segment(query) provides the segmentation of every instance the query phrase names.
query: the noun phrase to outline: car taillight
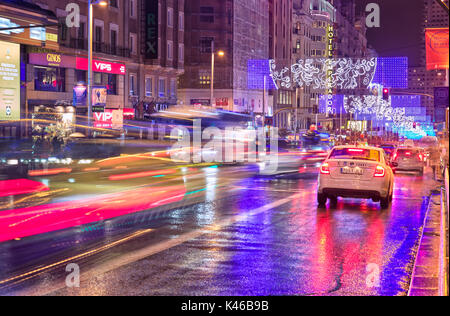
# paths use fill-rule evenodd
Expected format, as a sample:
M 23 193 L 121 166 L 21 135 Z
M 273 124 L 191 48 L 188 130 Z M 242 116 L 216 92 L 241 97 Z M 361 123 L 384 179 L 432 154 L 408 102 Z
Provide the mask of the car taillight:
M 398 157 L 398 153 L 395 153 L 393 156 L 393 161 L 396 161 Z
M 385 175 L 385 170 L 382 166 L 378 165 L 376 168 L 374 175 L 374 177 L 384 177 Z
M 418 157 L 421 162 L 425 161 L 424 160 L 424 156 L 421 154 L 419 154 Z
M 323 174 L 330 174 L 329 164 L 327 163 L 325 163 L 321 165 L 320 169 L 320 173 Z

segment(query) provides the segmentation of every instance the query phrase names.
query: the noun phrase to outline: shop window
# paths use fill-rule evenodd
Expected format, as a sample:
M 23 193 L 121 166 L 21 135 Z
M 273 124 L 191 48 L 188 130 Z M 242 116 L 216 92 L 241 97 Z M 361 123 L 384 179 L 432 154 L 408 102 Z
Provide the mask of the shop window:
M 76 81 L 77 85 L 79 83 L 87 83 L 87 72 L 83 70 L 75 70 Z
M 35 67 L 35 90 L 38 91 L 63 92 L 65 92 L 65 68 L 47 67 Z
M 118 94 L 117 83 L 117 75 L 115 74 L 108 74 L 107 81 L 108 79 L 107 90 L 107 94 L 110 95 L 116 95 Z
M 93 74 L 94 84 L 99 85 L 103 84 L 102 83 L 102 74 L 97 72 L 94 72 Z

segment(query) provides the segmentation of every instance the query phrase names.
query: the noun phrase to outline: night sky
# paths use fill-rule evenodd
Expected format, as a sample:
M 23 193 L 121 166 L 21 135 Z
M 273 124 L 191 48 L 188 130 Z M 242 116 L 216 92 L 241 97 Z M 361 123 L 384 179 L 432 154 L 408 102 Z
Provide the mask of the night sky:
M 370 45 L 377 51 L 380 56 L 408 56 L 410 66 L 418 66 L 420 62 L 420 51 L 423 41 L 421 31 L 423 0 L 356 0 L 357 8 L 357 13 L 364 13 L 365 7 L 367 3 L 375 3 L 379 4 L 381 12 L 381 28 L 369 28 L 367 32 L 367 37 Z

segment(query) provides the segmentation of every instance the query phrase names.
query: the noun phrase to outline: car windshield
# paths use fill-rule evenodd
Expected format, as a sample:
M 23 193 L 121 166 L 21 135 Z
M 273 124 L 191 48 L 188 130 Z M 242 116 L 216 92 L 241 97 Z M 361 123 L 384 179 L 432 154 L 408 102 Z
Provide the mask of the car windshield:
M 379 162 L 380 160 L 380 151 L 371 149 L 355 148 L 342 148 L 338 149 L 334 149 L 330 155 L 330 159 L 344 159 L 365 160 L 375 161 Z

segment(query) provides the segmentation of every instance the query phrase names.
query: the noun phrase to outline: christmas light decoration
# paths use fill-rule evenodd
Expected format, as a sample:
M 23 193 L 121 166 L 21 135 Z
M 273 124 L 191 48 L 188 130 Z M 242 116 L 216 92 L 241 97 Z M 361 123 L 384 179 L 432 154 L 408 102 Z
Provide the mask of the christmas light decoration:
M 289 68 L 285 67 L 280 70 L 276 70 L 276 64 L 274 60 L 270 60 L 270 70 L 273 81 L 278 85 L 285 88 L 290 88 L 295 84 L 299 87 L 310 86 L 314 89 L 327 89 L 334 88 L 343 90 L 347 89 L 366 88 L 371 84 L 376 70 L 377 62 L 377 58 L 360 59 L 342 58 L 332 59 L 320 58 L 318 59 L 310 59 L 300 60 Z

